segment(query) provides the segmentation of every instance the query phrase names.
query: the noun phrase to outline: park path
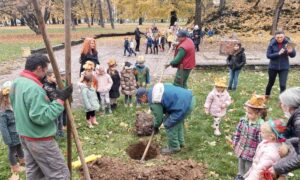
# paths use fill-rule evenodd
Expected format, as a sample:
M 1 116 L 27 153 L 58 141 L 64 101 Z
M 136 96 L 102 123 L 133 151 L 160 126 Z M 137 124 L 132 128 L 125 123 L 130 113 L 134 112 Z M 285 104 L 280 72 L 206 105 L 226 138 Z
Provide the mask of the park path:
M 137 58 L 134 56 L 128 57 L 123 55 L 123 37 L 116 37 L 112 38 L 103 38 L 97 39 L 97 49 L 99 53 L 99 57 L 100 63 L 107 67 L 107 63 L 110 58 L 116 59 L 118 66 L 118 70 L 120 71 L 125 61 L 128 61 L 134 64 Z M 140 53 L 137 54 L 137 57 L 139 54 L 145 56 L 146 64 L 149 67 L 151 76 L 152 83 L 154 83 L 161 74 L 164 68 L 164 64 L 171 60 L 171 56 L 167 56 L 167 52 L 159 52 L 158 55 L 149 54 L 145 55 L 145 52 L 144 42 L 142 43 Z M 72 63 L 72 83 L 74 84 L 74 88 L 73 99 L 74 99 L 73 106 L 74 108 L 80 107 L 81 101 L 81 97 L 77 83 L 79 79 L 79 67 L 80 69 L 79 59 L 82 45 L 80 44 L 72 47 L 71 57 Z M 24 68 L 25 59 L 19 59 L 7 62 L 3 62 L 0 66 L 0 81 L 1 85 L 4 81 L 15 79 Z M 65 51 L 63 50 L 56 51 L 54 52 L 59 68 L 64 68 Z M 164 78 L 167 78 L 175 74 L 176 69 L 172 68 L 168 68 L 164 73 Z

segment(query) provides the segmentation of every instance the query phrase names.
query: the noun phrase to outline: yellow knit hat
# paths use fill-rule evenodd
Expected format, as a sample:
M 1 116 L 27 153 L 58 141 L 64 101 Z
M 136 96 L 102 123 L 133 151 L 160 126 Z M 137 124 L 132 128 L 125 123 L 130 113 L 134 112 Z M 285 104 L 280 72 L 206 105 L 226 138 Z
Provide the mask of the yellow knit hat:
M 109 67 L 116 65 L 116 60 L 114 59 L 109 59 L 108 64 L 107 62 L 108 66 L 111 66 Z
M 11 81 L 6 81 L 2 86 L 2 87 L 1 91 L 2 95 L 6 96 L 7 95 L 10 93 L 10 90 L 12 83 Z
M 226 77 L 222 77 L 220 78 L 215 78 L 215 84 L 213 84 L 217 87 L 220 87 L 227 88 L 227 84 Z
M 263 109 L 267 108 L 266 103 L 265 105 L 266 100 L 264 95 L 257 95 L 254 93 L 250 99 L 251 100 L 249 100 L 244 104 L 247 106 L 252 108 Z
M 135 61 L 139 64 L 143 64 L 145 61 L 145 60 L 144 56 L 138 56 L 137 61 Z

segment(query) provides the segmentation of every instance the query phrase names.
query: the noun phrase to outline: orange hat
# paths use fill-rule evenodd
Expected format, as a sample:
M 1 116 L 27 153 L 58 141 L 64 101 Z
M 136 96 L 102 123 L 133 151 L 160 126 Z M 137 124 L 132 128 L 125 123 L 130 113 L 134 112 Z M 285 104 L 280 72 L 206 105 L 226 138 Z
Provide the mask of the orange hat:
M 266 109 L 267 107 L 265 103 L 266 101 L 265 96 L 261 95 L 259 95 L 253 94 L 250 100 L 249 100 L 244 104 L 247 106 L 252 108 L 261 109 Z

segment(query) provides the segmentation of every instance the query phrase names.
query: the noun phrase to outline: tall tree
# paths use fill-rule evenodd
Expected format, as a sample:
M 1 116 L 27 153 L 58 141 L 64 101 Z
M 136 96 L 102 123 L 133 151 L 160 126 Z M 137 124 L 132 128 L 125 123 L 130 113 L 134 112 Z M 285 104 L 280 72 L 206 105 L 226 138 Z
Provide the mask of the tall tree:
M 226 6 L 226 0 L 220 0 L 219 10 L 218 11 L 219 15 L 222 15 L 224 10 Z
M 114 25 L 114 21 L 112 9 L 111 2 L 110 0 L 107 0 L 107 4 L 109 13 L 110 20 L 112 29 L 115 29 Z
M 278 23 L 280 16 L 281 11 L 284 4 L 285 0 L 279 0 L 276 6 L 274 13 L 273 22 L 272 24 L 271 35 L 274 35 L 276 30 L 277 30 Z
M 201 25 L 201 21 L 202 9 L 201 5 L 202 6 L 201 0 L 196 0 L 195 15 L 195 20 L 194 24 L 199 26 L 200 30 L 202 26 Z
M 102 0 L 98 0 L 98 4 L 99 14 L 100 19 L 99 24 L 102 25 L 100 26 L 104 28 L 105 27 L 103 15 Z
M 80 0 L 82 8 L 84 12 L 85 18 L 85 20 L 89 28 L 91 27 L 88 15 L 85 5 L 83 0 Z

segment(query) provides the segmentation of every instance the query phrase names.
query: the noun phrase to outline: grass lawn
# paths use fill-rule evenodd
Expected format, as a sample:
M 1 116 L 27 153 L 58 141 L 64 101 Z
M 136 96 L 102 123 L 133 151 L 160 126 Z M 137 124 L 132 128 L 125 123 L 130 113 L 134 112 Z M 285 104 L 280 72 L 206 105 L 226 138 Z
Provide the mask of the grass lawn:
M 237 158 L 233 155 L 233 150 L 226 143 L 225 137 L 231 135 L 235 128 L 238 122 L 240 117 L 244 116 L 243 104 L 250 98 L 251 94 L 255 91 L 259 94 L 263 94 L 267 80 L 267 75 L 266 71 L 262 72 L 248 71 L 241 72 L 240 78 L 240 82 L 238 90 L 230 93 L 235 103 L 229 107 L 229 111 L 221 124 L 222 132 L 222 136 L 218 137 L 214 136 L 211 126 L 212 122 L 212 118 L 204 114 L 203 106 L 206 96 L 213 87 L 213 78 L 217 76 L 226 76 L 228 72 L 224 71 L 203 70 L 193 72 L 189 82 L 190 87 L 193 91 L 197 99 L 197 105 L 191 117 L 187 119 L 188 125 L 186 129 L 186 141 L 187 147 L 181 152 L 172 157 L 182 159 L 190 159 L 207 164 L 208 168 L 208 177 L 205 179 L 212 180 L 218 179 L 225 180 L 233 179 L 237 172 Z M 129 144 L 137 142 L 138 138 L 133 133 L 135 118 L 135 109 L 125 109 L 121 102 L 118 110 L 111 116 L 98 117 L 99 126 L 93 129 L 88 129 L 85 122 L 83 110 L 75 110 L 74 114 L 80 137 L 82 142 L 85 155 L 95 154 L 99 154 L 103 156 L 119 157 L 125 160 L 129 158 L 124 151 Z M 277 81 L 273 89 L 273 95 L 269 105 L 269 117 L 280 118 L 283 114 L 279 108 L 278 103 L 279 86 Z M 0 147 L 0 179 L 7 179 L 9 172 L 9 166 L 7 162 L 7 148 L 2 144 Z M 289 77 L 288 86 L 299 86 L 300 82 L 298 70 L 292 70 Z M 155 137 L 155 141 L 163 146 L 166 142 L 166 135 L 163 128 L 160 134 Z M 66 147 L 66 140 L 59 140 L 60 147 L 65 153 Z M 300 171 L 294 171 L 295 176 L 291 179 L 300 179 Z M 74 145 L 73 155 L 73 159 L 77 161 L 77 156 Z M 74 179 L 78 179 L 78 173 L 73 170 L 73 175 Z M 128 127 L 120 126 L 121 122 L 128 124 Z
M 29 47 L 32 49 L 44 47 L 43 40 L 41 35 L 37 35 L 27 27 L 23 27 L 17 26 L 19 27 L 0 27 L 0 61 L 13 60 L 21 57 L 21 47 Z M 71 31 L 72 35 L 72 40 L 77 40 L 86 37 L 91 37 L 96 34 L 109 33 L 133 32 L 137 25 L 135 24 L 122 24 L 124 25 L 116 24 L 115 29 L 111 29 L 110 24 L 106 24 L 106 28 L 102 28 L 96 24 L 89 29 L 86 24 L 82 24 L 77 26 L 75 31 Z M 48 25 L 47 27 L 48 33 L 50 37 L 52 45 L 60 44 L 60 43 L 64 42 L 64 25 Z M 144 30 L 152 25 L 150 23 L 142 25 L 140 29 Z M 168 26 L 165 24 L 157 24 L 160 26 Z

